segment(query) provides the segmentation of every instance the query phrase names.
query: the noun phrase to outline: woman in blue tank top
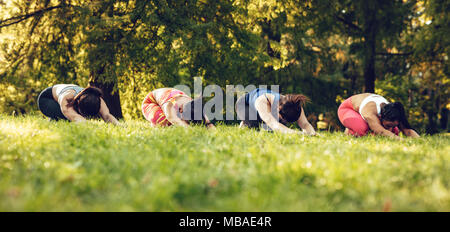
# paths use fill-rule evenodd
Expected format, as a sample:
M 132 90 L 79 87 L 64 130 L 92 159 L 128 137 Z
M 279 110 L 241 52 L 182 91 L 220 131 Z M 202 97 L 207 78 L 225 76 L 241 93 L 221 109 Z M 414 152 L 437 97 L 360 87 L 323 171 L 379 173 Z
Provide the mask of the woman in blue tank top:
M 102 117 L 104 121 L 115 124 L 119 124 L 116 118 L 110 114 L 108 107 L 102 98 L 102 93 L 100 89 L 93 87 L 82 88 L 82 87 L 72 84 L 57 84 L 42 91 L 37 100 L 39 109 L 44 115 L 53 120 L 57 120 L 61 119 L 79 122 L 84 121 L 88 118 L 97 117 Z
M 300 94 L 293 94 L 281 95 L 278 93 L 270 90 L 258 88 L 246 94 L 238 99 L 236 103 L 236 110 L 238 118 L 241 122 L 240 127 L 248 127 L 253 128 L 262 125 L 263 127 L 267 126 L 269 130 L 278 131 L 284 133 L 297 133 L 299 132 L 286 127 L 287 123 L 297 122 L 304 132 L 309 135 L 316 135 L 315 131 L 307 119 L 302 106 L 309 99 L 305 96 Z

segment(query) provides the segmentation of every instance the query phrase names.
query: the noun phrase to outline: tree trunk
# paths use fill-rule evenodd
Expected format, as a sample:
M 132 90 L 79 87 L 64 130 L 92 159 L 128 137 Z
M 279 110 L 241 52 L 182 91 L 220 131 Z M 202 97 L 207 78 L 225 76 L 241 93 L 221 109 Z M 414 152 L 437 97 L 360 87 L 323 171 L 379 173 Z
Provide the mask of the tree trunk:
M 110 63 L 110 67 L 114 67 L 116 52 L 117 39 L 114 36 L 114 30 L 111 28 L 107 28 L 109 32 L 104 28 L 96 32 L 104 34 L 101 39 L 89 40 L 88 42 L 91 46 L 87 53 L 91 53 L 93 57 L 98 57 L 102 62 L 91 61 L 91 67 L 89 84 L 102 90 L 103 94 L 102 98 L 103 98 L 111 114 L 117 119 L 122 119 L 123 117 L 120 101 L 119 92 L 117 86 L 118 81 L 116 75 L 105 75 L 106 71 L 106 65 Z M 109 18 L 113 17 L 114 13 L 114 5 L 106 2 L 103 2 L 97 10 L 93 12 L 93 17 L 100 21 L 102 20 L 102 16 L 105 12 Z M 90 28 L 92 30 L 96 29 L 95 24 L 92 24 Z
M 443 130 L 447 131 L 448 133 L 448 128 L 447 124 L 448 126 L 449 110 L 447 108 L 443 108 L 441 111 L 440 125 L 440 129 Z
M 426 133 L 431 134 L 435 134 L 439 132 L 438 130 L 437 119 L 437 114 L 436 112 L 431 110 L 431 111 L 424 112 L 427 114 L 428 120 L 428 124 L 426 126 Z
M 103 72 L 103 70 L 96 72 L 91 72 L 91 79 L 89 83 L 90 85 L 101 89 L 103 93 L 102 97 L 107 105 L 110 112 L 116 119 L 122 119 L 123 117 L 120 101 L 120 97 L 119 92 L 118 90 L 114 91 L 117 81 L 116 79 L 112 82 L 107 83 L 103 81 L 99 77 Z
M 426 126 L 426 133 L 431 134 L 431 135 L 437 133 L 438 133 L 438 129 L 437 118 L 438 111 L 434 104 L 425 104 L 421 106 L 423 110 L 426 114 L 428 118 L 428 122 Z M 435 91 L 431 89 L 426 89 L 428 90 L 425 90 L 424 94 L 428 95 L 429 99 L 435 99 Z M 428 102 L 433 102 L 431 101 L 430 101 Z
M 366 41 L 366 45 L 364 61 L 364 72 L 365 88 L 365 92 L 372 93 L 374 93 L 375 83 L 375 40 L 369 40 L 371 41 Z
M 375 83 L 375 60 L 376 38 L 376 30 L 377 32 L 376 23 L 376 7 L 374 1 L 369 1 L 366 3 L 364 3 L 364 14 L 365 18 L 363 31 L 364 41 L 364 68 L 365 92 L 374 93 Z

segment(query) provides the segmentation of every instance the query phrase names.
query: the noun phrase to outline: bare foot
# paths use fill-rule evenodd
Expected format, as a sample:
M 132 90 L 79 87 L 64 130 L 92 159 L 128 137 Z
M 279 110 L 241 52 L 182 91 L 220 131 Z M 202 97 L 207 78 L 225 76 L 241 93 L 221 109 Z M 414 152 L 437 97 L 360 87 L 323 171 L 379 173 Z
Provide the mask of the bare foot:
M 240 122 L 239 128 L 244 128 L 249 127 L 243 122 L 245 121 L 241 121 L 241 124 Z
M 352 135 L 347 127 L 344 132 L 346 135 Z

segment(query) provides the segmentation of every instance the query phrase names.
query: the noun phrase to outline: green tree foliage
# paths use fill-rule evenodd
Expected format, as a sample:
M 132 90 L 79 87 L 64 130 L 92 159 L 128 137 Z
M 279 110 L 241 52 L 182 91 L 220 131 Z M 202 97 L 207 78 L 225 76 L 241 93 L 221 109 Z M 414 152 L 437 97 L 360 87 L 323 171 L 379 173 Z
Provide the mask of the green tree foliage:
M 407 104 L 410 116 L 416 127 L 425 129 L 427 133 L 435 133 L 441 130 L 448 131 L 448 111 L 450 107 L 449 78 L 448 57 L 450 44 L 450 40 L 448 36 L 450 32 L 450 19 L 448 15 L 450 4 L 445 1 L 436 1 L 419 1 L 415 6 L 414 14 L 409 16 L 410 23 L 404 32 L 402 43 L 395 46 L 402 46 L 411 51 L 407 57 L 403 56 L 391 57 L 385 61 L 385 66 L 390 67 L 396 70 L 388 70 L 390 74 L 377 84 L 378 88 L 393 99 L 398 99 Z
M 234 21 L 232 13 L 237 9 L 231 2 L 213 1 L 61 1 L 54 2 L 38 0 L 31 3 L 26 1 L 17 1 L 18 14 L 2 21 L 0 27 L 15 27 L 17 33 L 24 28 L 31 37 L 12 47 L 5 47 L 6 61 L 12 65 L 3 72 L 3 77 L 18 79 L 17 68 L 35 70 L 36 74 L 32 75 L 36 80 L 41 80 L 44 75 L 47 83 L 69 82 L 84 83 L 88 79 L 90 84 L 98 86 L 104 90 L 109 107 L 119 118 L 121 114 L 118 90 L 119 83 L 132 84 L 124 89 L 135 97 L 137 90 L 147 90 L 157 85 L 153 80 L 157 77 L 157 82 L 163 85 L 169 86 L 181 83 L 190 83 L 193 76 L 200 75 L 213 84 L 219 80 L 242 81 L 245 77 L 254 75 L 259 66 L 255 55 L 255 36 L 244 30 Z M 149 85 L 142 89 L 139 85 Z M 133 101 L 138 99 L 131 97 Z
M 282 93 L 302 93 L 310 97 L 313 102 L 305 108 L 314 124 L 317 114 L 324 113 L 335 129 L 339 127 L 336 116 L 337 107 L 343 99 L 362 91 L 382 93 L 392 100 L 404 102 L 415 125 L 432 133 L 447 129 L 448 111 L 448 32 L 449 28 L 448 3 L 440 0 L 423 1 L 415 0 L 352 1 L 348 0 L 267 1 L 245 0 L 222 1 L 216 0 L 173 1 L 109 0 L 15 0 L 0 2 L 0 91 L 1 111 L 20 114 L 36 110 L 35 99 L 42 89 L 55 83 L 75 83 L 83 86 L 94 85 L 103 89 L 106 102 L 115 116 L 129 118 L 141 118 L 140 105 L 143 98 L 153 88 L 183 84 L 191 86 L 194 76 L 201 76 L 204 84 L 216 84 L 224 88 L 228 84 L 280 85 Z

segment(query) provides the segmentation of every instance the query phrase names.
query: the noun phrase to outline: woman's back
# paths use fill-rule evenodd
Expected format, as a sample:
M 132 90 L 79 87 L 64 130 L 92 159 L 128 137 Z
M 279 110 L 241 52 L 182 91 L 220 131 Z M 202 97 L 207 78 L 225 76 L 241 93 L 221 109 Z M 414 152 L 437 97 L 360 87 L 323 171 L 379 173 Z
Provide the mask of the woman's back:
M 362 93 L 360 94 L 354 95 L 351 97 L 351 101 L 354 109 L 355 111 L 359 112 L 360 108 L 359 110 L 361 104 L 364 99 L 372 94 L 373 93 Z
M 365 120 L 363 113 L 363 109 L 365 110 L 367 115 L 368 110 L 364 108 L 368 103 L 372 103 L 371 107 L 377 107 L 373 109 L 376 109 L 375 113 L 379 116 L 381 109 L 381 104 L 383 103 L 388 104 L 389 102 L 383 97 L 379 95 L 371 93 L 361 93 L 363 94 L 353 95 L 351 99 L 354 110 L 360 113 L 360 114 L 363 118 Z M 369 108 L 369 112 L 373 112 L 371 108 Z M 375 105 L 373 105 L 374 102 Z
M 61 95 L 65 93 L 66 91 L 71 90 L 75 91 L 75 95 L 74 96 L 83 90 L 84 88 L 74 84 L 56 84 L 58 85 L 54 85 L 52 89 L 53 99 L 54 97 L 55 101 L 60 102 L 59 99 L 61 96 Z

